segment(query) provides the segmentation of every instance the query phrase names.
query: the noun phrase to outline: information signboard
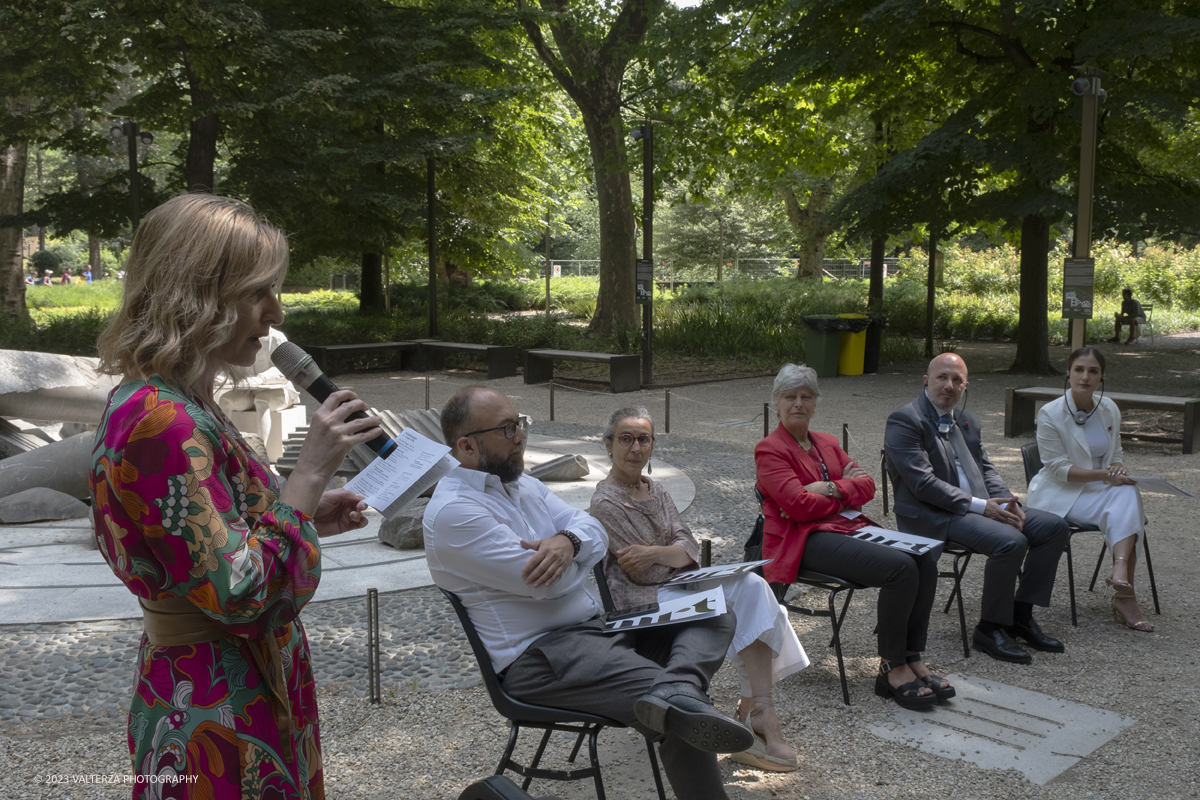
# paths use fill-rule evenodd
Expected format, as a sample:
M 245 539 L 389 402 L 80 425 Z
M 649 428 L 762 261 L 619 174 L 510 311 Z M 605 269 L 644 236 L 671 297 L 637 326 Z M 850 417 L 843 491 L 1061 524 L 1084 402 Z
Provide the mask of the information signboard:
M 636 292 L 635 296 L 637 304 L 653 304 L 653 266 L 651 260 L 643 259 L 636 259 Z
M 1062 318 L 1067 319 L 1091 319 L 1093 315 L 1093 303 L 1095 258 L 1066 258 L 1064 262 L 1063 285 L 1063 297 Z

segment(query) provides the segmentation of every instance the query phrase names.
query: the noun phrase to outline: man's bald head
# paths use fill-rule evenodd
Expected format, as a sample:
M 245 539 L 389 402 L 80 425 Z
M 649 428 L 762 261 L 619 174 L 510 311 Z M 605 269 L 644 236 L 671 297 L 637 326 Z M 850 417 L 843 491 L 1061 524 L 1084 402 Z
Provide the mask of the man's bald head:
M 942 368 L 951 368 L 960 369 L 965 380 L 967 373 L 967 367 L 964 360 L 956 354 L 947 352 L 940 354 L 932 359 L 927 368 L 926 379 Z
M 927 373 L 924 377 L 927 396 L 937 409 L 944 414 L 949 413 L 958 402 L 968 386 L 966 365 L 962 358 L 953 353 L 943 353 L 930 361 Z

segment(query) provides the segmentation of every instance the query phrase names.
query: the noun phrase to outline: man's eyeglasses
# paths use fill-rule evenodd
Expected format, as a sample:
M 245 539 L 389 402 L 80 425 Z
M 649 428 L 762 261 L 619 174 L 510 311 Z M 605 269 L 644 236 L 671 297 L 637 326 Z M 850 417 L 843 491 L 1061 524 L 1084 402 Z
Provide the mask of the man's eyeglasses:
M 462 435 L 467 437 L 494 431 L 502 430 L 507 439 L 513 439 L 519 427 L 521 431 L 526 432 L 531 428 L 532 420 L 528 415 L 520 414 L 517 421 L 510 421 L 502 425 L 470 432 Z
M 636 437 L 628 433 L 622 433 L 615 438 L 624 448 L 631 448 L 635 442 L 640 445 L 643 449 L 647 448 L 654 442 L 654 437 L 649 435 L 644 434 Z

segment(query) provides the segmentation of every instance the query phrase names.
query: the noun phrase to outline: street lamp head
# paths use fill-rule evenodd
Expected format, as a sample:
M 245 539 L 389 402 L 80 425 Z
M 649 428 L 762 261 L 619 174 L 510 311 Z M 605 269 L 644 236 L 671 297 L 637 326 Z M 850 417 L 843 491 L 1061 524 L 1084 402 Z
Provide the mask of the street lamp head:
M 1090 82 L 1088 78 L 1081 77 L 1075 79 L 1071 85 L 1071 92 L 1077 96 L 1083 96 L 1089 93 L 1091 86 Z
M 110 128 L 110 137 L 115 140 L 122 138 L 125 134 L 124 127 L 121 125 L 115 125 Z
M 1108 95 L 1107 91 L 1102 88 L 1097 92 L 1097 102 L 1102 105 L 1106 100 Z
M 142 143 L 148 145 L 152 144 L 154 140 L 154 137 L 152 133 L 148 131 L 140 131 L 139 138 Z
M 636 128 L 631 131 L 629 135 L 631 139 L 635 142 L 640 141 L 644 138 L 644 131 L 640 128 Z

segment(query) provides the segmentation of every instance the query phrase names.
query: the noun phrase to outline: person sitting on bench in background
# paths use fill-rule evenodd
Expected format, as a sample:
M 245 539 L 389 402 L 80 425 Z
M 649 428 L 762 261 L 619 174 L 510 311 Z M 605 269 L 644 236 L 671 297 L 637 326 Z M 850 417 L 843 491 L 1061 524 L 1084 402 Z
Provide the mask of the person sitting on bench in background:
M 1107 340 L 1111 343 L 1120 343 L 1122 326 L 1129 325 L 1129 336 L 1124 344 L 1131 344 L 1137 340 L 1140 330 L 1140 324 L 1145 322 L 1145 315 L 1141 305 L 1133 296 L 1132 289 L 1127 287 L 1122 290 L 1122 302 L 1121 311 L 1115 315 L 1115 336 Z

